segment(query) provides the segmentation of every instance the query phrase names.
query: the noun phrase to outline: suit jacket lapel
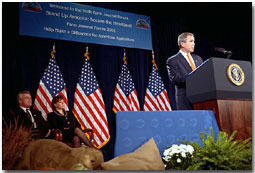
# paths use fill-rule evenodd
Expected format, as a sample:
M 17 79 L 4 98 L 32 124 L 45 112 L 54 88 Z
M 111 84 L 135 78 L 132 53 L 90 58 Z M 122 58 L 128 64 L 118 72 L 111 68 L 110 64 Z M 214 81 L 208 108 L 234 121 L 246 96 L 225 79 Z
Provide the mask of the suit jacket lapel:
M 199 63 L 196 56 L 193 54 L 192 53 L 192 57 L 194 61 L 196 68 L 199 66 Z
M 30 112 L 32 113 L 33 118 L 35 118 L 36 114 L 35 113 L 32 108 L 31 110 L 30 108 Z
M 29 122 L 31 122 L 32 124 L 31 117 L 28 117 L 31 115 L 27 115 L 27 114 L 24 110 L 19 107 L 18 108 L 20 113 L 18 113 L 22 116 L 24 117 L 22 118 L 26 118 Z M 30 109 L 29 109 L 31 113 L 31 114 L 34 118 L 34 112 Z
M 181 62 L 181 64 L 183 64 L 184 65 L 186 70 L 188 71 L 192 71 L 192 69 L 190 65 L 187 61 L 185 57 L 179 52 L 179 58 Z

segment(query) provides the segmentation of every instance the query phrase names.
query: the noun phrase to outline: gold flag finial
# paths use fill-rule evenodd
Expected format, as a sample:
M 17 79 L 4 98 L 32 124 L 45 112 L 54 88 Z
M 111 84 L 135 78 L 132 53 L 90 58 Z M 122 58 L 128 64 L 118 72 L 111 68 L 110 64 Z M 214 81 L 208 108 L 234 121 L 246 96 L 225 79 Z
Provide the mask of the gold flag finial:
M 84 55 L 89 61 L 89 54 L 88 49 L 89 49 L 86 43 L 86 53 L 85 51 Z
M 152 49 L 152 62 L 155 66 L 156 70 L 158 70 L 155 59 L 154 55 L 154 51 Z
M 55 41 L 53 44 L 53 49 L 51 53 L 52 58 L 55 59 L 55 52 L 56 54 L 55 47 Z
M 123 60 L 126 65 L 127 63 L 126 58 L 127 60 L 126 53 L 126 49 L 124 47 L 124 55 Z

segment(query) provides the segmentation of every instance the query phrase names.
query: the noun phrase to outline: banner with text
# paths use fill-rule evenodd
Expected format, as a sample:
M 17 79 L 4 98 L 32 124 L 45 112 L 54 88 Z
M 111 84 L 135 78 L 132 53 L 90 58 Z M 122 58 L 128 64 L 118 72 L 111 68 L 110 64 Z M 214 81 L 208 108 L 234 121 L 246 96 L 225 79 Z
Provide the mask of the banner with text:
M 92 43 L 125 47 L 152 50 L 152 43 L 150 22 L 150 18 L 147 16 L 112 10 L 74 3 L 64 2 L 20 2 L 20 34 L 23 35 L 65 40 L 67 40 L 88 43 Z

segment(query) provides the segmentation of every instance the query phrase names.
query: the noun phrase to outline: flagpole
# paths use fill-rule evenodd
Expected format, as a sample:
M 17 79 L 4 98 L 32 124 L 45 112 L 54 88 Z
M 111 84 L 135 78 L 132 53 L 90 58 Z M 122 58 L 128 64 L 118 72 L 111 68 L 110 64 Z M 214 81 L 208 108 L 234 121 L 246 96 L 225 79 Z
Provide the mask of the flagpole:
M 155 66 L 156 70 L 158 70 L 155 60 L 154 53 L 153 49 L 152 51 L 152 62 Z

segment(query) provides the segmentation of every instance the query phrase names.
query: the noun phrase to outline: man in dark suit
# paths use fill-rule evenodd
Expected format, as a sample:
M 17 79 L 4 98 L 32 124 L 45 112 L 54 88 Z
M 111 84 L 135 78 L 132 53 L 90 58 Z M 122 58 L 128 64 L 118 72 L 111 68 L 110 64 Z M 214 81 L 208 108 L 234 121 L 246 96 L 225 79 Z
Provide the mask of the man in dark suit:
M 178 53 L 167 59 L 166 63 L 167 65 L 168 74 L 169 78 L 171 81 L 175 86 L 175 94 L 176 100 L 177 110 L 191 110 L 193 109 L 192 105 L 189 101 L 186 96 L 186 84 L 185 79 L 187 74 L 188 74 L 197 68 L 203 61 L 201 57 L 197 55 L 193 54 L 195 46 L 195 39 L 193 34 L 188 32 L 184 32 L 178 36 L 178 44 L 180 49 Z
M 17 120 L 17 124 L 18 126 L 22 125 L 24 127 L 28 128 L 32 128 L 34 136 L 34 138 L 44 138 L 49 136 L 50 132 L 48 123 L 42 116 L 40 111 L 31 108 L 32 104 L 32 98 L 29 91 L 23 91 L 18 93 L 17 98 L 18 105 L 15 109 L 11 109 L 10 112 L 7 117 L 4 118 L 4 119 L 9 127 L 9 124 L 14 125 L 15 123 L 15 119 Z

